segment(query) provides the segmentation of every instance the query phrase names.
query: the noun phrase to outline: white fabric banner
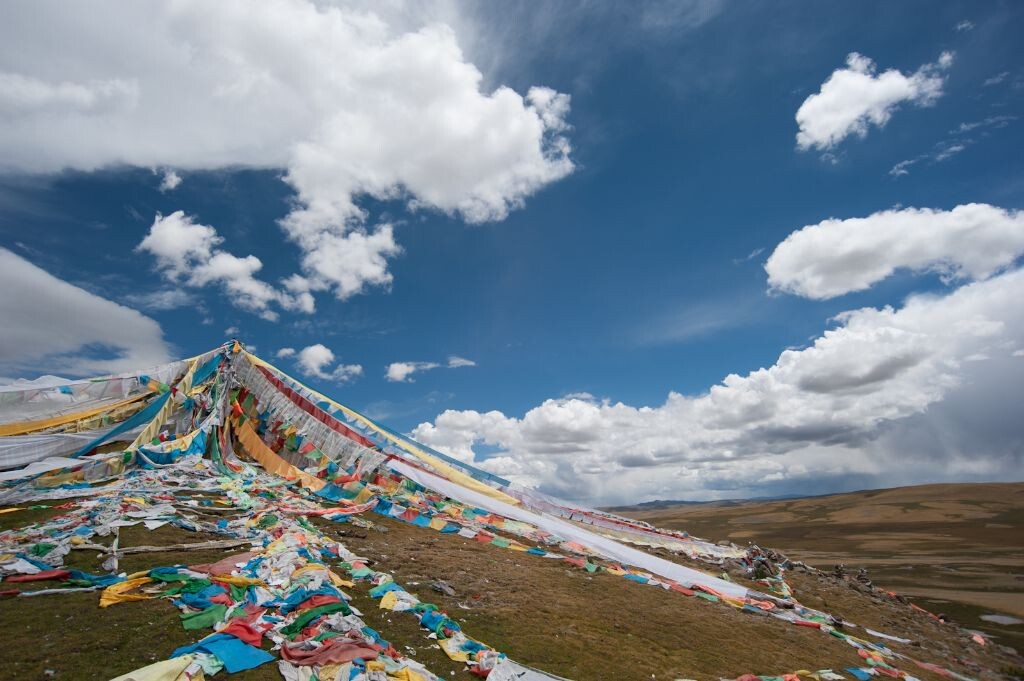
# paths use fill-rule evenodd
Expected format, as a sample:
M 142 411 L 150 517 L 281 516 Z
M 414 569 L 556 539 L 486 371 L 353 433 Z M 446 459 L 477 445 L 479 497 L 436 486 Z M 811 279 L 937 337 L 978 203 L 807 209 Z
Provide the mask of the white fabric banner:
M 78 466 L 88 462 L 85 460 L 73 459 L 61 457 L 54 457 L 45 459 L 30 464 L 26 467 L 15 470 L 0 472 L 0 481 L 7 481 L 16 480 L 67 467 Z
M 14 469 L 34 462 L 75 452 L 90 442 L 111 430 L 113 426 L 109 428 L 72 433 L 50 433 L 14 436 L 0 437 L 0 470 Z M 141 428 L 137 428 L 115 436 L 111 441 L 132 441 Z
M 490 681 L 569 681 L 561 677 L 554 676 L 516 663 L 506 658 L 498 663 L 491 671 L 486 678 Z
M 182 372 L 187 363 L 181 360 L 149 368 L 140 372 L 77 380 L 69 380 L 51 376 L 46 376 L 30 381 L 20 381 L 0 386 L 0 423 L 40 420 L 100 407 L 115 403 L 133 395 L 145 393 L 147 388 L 139 383 L 138 377 L 144 375 L 163 383 L 169 383 Z
M 608 558 L 675 581 L 686 587 L 700 585 L 737 599 L 746 597 L 748 590 L 743 586 L 717 578 L 697 570 L 676 564 L 622 544 L 562 520 L 499 501 L 397 460 L 391 460 L 387 464 L 390 468 L 424 486 L 458 501 L 487 510 L 505 517 L 526 522 L 569 541 L 574 541 Z

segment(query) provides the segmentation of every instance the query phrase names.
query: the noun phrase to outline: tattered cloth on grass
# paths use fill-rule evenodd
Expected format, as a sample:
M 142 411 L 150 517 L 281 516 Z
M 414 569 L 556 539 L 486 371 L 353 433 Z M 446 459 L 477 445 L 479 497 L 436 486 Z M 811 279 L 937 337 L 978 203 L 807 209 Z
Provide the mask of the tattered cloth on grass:
M 183 655 L 183 656 L 161 661 L 116 677 L 109 681 L 202 681 L 204 677 L 201 670 L 197 676 L 185 677 L 185 671 L 193 663 L 193 655 Z
M 99 606 L 105 608 L 117 603 L 148 600 L 154 597 L 147 594 L 139 594 L 127 593 L 146 584 L 152 583 L 154 580 L 147 576 L 142 577 L 130 578 L 123 582 L 117 583 L 107 587 L 101 594 Z

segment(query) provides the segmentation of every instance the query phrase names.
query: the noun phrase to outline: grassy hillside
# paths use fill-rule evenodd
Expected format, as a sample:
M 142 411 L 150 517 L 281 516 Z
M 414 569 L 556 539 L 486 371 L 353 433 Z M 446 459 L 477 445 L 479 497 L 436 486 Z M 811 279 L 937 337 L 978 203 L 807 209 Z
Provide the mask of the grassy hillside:
M 1024 483 L 930 485 L 776 501 L 720 502 L 618 511 L 661 527 L 684 529 L 694 535 L 717 540 L 728 539 L 742 546 L 752 543 L 781 550 L 792 558 L 826 570 L 841 562 L 853 570 L 865 566 L 875 584 L 913 597 L 913 601 L 935 612 L 947 614 L 965 627 L 986 631 L 1008 645 L 1024 649 L 1024 624 L 1002 625 L 980 619 L 982 615 L 1002 614 L 1024 620 Z
M 467 632 L 522 662 L 577 681 L 734 678 L 750 673 L 775 676 L 801 669 L 843 669 L 864 664 L 855 648 L 816 631 L 776 621 L 757 613 L 640 584 L 603 572 L 591 574 L 565 562 L 510 550 L 371 514 L 369 530 L 310 517 L 309 521 L 423 598 L 445 609 Z M 1020 515 L 1024 485 L 1006 486 L 945 486 L 760 504 L 711 505 L 653 510 L 646 519 L 744 543 L 751 540 L 787 548 L 794 557 L 828 567 L 835 561 L 870 565 L 877 580 L 906 593 L 919 588 L 1021 598 L 1021 551 Z M 15 651 L 7 678 L 101 680 L 168 656 L 173 649 L 198 637 L 183 630 L 175 609 L 163 599 L 99 609 L 95 592 L 0 599 L 0 640 Z M 978 646 L 962 629 L 943 623 L 900 602 L 825 575 L 793 569 L 786 577 L 801 602 L 860 625 L 911 639 L 891 646 L 900 652 L 983 681 L 1021 675 L 1021 658 L 993 644 Z M 381 609 L 363 582 L 348 590 L 367 623 L 386 635 L 397 649 L 420 660 L 443 678 L 476 679 L 444 656 L 411 616 Z M 137 525 L 121 531 L 121 546 L 174 544 L 216 538 L 167 526 L 151 531 Z M 161 565 L 212 562 L 233 551 L 175 552 L 126 556 L 120 567 L 128 572 Z M 1013 607 L 956 606 L 944 591 L 939 604 L 921 602 L 974 626 L 967 613 L 1019 612 Z M 0 514 L 0 527 L 19 527 L 63 512 L 57 507 Z M 68 566 L 99 572 L 96 553 L 75 550 L 68 558 Z M 230 676 L 244 680 L 281 678 L 273 664 Z M 713 566 L 655 549 L 667 559 L 712 572 Z M 943 675 L 916 667 L 913 675 L 923 681 L 942 681 Z M 1015 645 L 1007 633 L 1018 628 L 993 626 L 999 642 Z M 439 593 L 429 586 L 438 579 L 449 584 L 453 594 Z M 45 582 L 9 585 L 19 590 L 44 588 Z

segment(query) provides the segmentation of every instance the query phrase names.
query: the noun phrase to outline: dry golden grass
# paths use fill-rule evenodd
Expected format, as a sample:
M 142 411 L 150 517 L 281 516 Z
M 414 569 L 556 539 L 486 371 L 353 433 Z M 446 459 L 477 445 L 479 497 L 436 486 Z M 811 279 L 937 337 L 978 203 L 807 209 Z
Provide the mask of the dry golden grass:
M 978 619 L 984 613 L 1002 613 L 1024 616 L 1024 483 L 925 485 L 783 501 L 726 502 L 629 511 L 624 513 L 660 526 L 685 529 L 697 536 L 731 540 L 742 546 L 750 542 L 781 549 L 793 558 L 824 569 L 841 562 L 850 567 L 867 567 L 875 584 L 916 597 L 915 601 L 931 610 L 948 614 L 965 626 L 985 631 L 1007 645 L 1024 648 L 1024 625 L 1003 626 Z

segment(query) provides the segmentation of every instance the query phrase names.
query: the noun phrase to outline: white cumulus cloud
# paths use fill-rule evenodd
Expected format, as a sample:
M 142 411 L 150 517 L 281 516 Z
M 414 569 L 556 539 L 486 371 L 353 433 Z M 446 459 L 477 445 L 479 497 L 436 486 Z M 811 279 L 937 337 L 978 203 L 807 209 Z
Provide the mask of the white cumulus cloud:
M 417 372 L 422 372 L 438 368 L 440 365 L 435 362 L 394 362 L 387 366 L 385 375 L 387 380 L 393 382 L 413 382 L 412 375 Z
M 158 189 L 162 192 L 172 191 L 175 189 L 181 184 L 182 180 L 181 176 L 173 170 L 168 169 L 164 172 Z
M 914 271 L 936 271 L 950 279 L 982 279 L 1010 265 L 1024 252 L 1024 214 L 986 204 L 964 204 L 947 211 L 924 208 L 910 208 L 881 211 L 863 218 L 829 219 L 794 232 L 778 245 L 765 264 L 770 286 L 774 289 L 814 299 L 826 299 L 867 288 L 902 268 Z
M 210 285 L 221 285 L 232 304 L 271 320 L 278 318 L 274 305 L 284 309 L 312 313 L 315 306 L 312 294 L 307 290 L 296 289 L 290 281 L 283 282 L 284 289 L 276 288 L 254 276 L 262 267 L 262 262 L 254 256 L 239 257 L 219 249 L 224 240 L 213 227 L 200 224 L 181 210 L 167 216 L 157 215 L 148 233 L 136 249 L 154 255 L 159 273 L 170 282 L 198 288 Z
M 769 491 L 807 492 L 824 479 L 832 486 L 848 479 L 865 486 L 1011 475 L 1024 459 L 1020 444 L 1024 430 L 1011 419 L 1002 423 L 1003 440 L 994 447 L 985 413 L 999 409 L 1019 388 L 1024 362 L 1012 355 L 1024 339 L 1024 315 L 1018 301 L 1024 296 L 1024 270 L 1014 270 L 960 288 L 944 296 L 914 296 L 900 308 L 858 309 L 839 315 L 838 326 L 825 332 L 805 349 L 784 351 L 773 365 L 742 375 L 733 374 L 697 397 L 671 393 L 662 405 L 640 406 L 575 397 L 547 400 L 518 418 L 498 411 L 447 411 L 412 431 L 416 439 L 499 474 L 572 498 L 608 503 L 657 498 L 715 498 Z M 479 454 L 477 445 L 486 445 L 492 453 Z
M 303 292 L 330 291 L 340 299 L 392 283 L 387 261 L 401 252 L 390 224 L 375 224 L 360 203 L 367 198 L 401 201 L 412 210 L 437 210 L 475 223 L 502 219 L 535 192 L 573 171 L 567 134 L 568 96 L 545 87 L 484 89 L 482 73 L 464 55 L 453 29 L 411 6 L 404 18 L 384 7 L 361 10 L 303 0 L 227 1 L 223 2 L 134 0 L 88 5 L 42 0 L 29 5 L 0 4 L 0 38 L 4 45 L 0 79 L 0 167 L 8 170 L 49 173 L 71 168 L 85 171 L 116 165 L 192 170 L 252 167 L 285 169 L 284 179 L 296 193 L 294 208 L 280 223 L 287 236 L 300 247 L 303 280 L 294 282 Z M 217 265 L 232 272 L 220 281 L 245 281 L 249 299 L 265 296 L 251 284 L 256 262 L 246 259 L 229 260 L 224 254 Z
M 923 65 L 915 72 L 906 74 L 892 68 L 878 74 L 876 64 L 869 58 L 855 52 L 848 54 L 846 68 L 836 69 L 821 86 L 820 91 L 807 97 L 795 114 L 798 125 L 797 145 L 800 150 L 815 148 L 822 150 L 832 149 L 850 135 L 865 137 L 872 126 L 883 127 L 902 103 L 911 103 L 920 106 L 930 106 L 941 96 L 945 78 L 942 72 L 952 66 L 953 54 L 945 51 L 936 62 Z
M 279 350 L 278 357 L 294 355 L 301 371 L 306 375 L 326 380 L 331 380 L 340 383 L 346 383 L 362 375 L 363 371 L 362 365 L 337 363 L 333 351 L 322 344 L 316 344 L 305 347 L 296 354 L 294 352 L 283 355 Z
M 285 347 L 277 351 L 276 357 L 281 358 L 288 358 L 294 356 L 296 353 L 296 349 L 289 347 Z
M 0 371 L 13 373 L 28 370 L 38 373 L 45 370 L 78 375 L 95 375 L 136 370 L 169 361 L 170 351 L 158 322 L 135 310 L 103 298 L 56 277 L 8 250 L 0 248 L 0 319 L 4 320 L 0 325 Z

